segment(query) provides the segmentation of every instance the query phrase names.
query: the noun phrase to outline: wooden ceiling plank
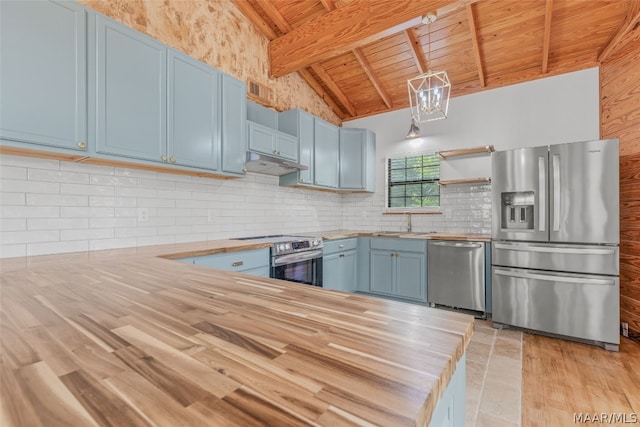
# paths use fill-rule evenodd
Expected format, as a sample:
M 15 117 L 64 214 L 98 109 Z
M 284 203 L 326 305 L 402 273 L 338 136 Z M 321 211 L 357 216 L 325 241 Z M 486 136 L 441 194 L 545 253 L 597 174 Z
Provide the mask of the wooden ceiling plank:
M 353 52 L 358 61 L 365 72 L 378 93 L 388 108 L 392 108 L 392 102 L 372 68 L 371 66 L 362 52 L 360 48 L 356 48 Z
M 347 4 L 303 25 L 271 42 L 269 47 L 271 64 L 271 72 L 274 77 L 279 77 L 302 68 L 364 45 L 387 34 L 392 34 L 419 24 L 422 15 L 430 11 L 449 4 L 456 0 L 434 0 L 427 2 L 423 0 L 399 0 L 391 2 L 387 0 L 362 0 Z
M 326 72 L 321 66 L 313 64 L 311 68 L 316 74 L 321 81 L 322 81 L 349 113 L 352 117 L 356 115 L 356 110 L 355 108 L 335 82 Z
M 410 47 L 410 52 L 413 57 L 420 75 L 427 71 L 429 67 L 425 60 L 424 55 L 420 46 L 420 42 L 417 37 L 413 29 L 408 29 L 403 32 L 406 38 L 407 43 Z
M 546 74 L 548 70 L 548 64 L 550 44 L 551 34 L 551 26 L 553 6 L 553 0 L 546 0 L 545 13 L 544 33 L 543 40 L 542 69 L 541 70 L 542 74 Z
M 311 87 L 332 109 L 341 120 L 343 120 L 347 117 L 343 109 L 338 105 L 330 94 L 326 92 L 319 82 L 315 79 L 308 69 L 304 69 L 297 72 L 301 75 L 301 76 Z
M 611 41 L 602 51 L 597 60 L 601 63 L 607 59 L 615 51 L 622 40 L 626 37 L 628 33 L 632 31 L 638 22 L 640 22 L 640 1 L 633 1 L 629 7 L 629 10 L 625 17 L 625 19 L 619 30 L 611 40 Z
M 234 5 L 251 21 L 253 25 L 257 27 L 268 40 L 275 40 L 278 36 L 274 30 L 270 27 L 262 17 L 256 10 L 248 1 L 244 0 L 233 0 Z
M 466 7 L 467 15 L 468 19 L 469 29 L 471 36 L 473 47 L 473 51 L 477 69 L 480 86 L 484 88 L 486 85 L 483 68 L 482 59 L 479 46 L 477 32 L 473 10 L 473 4 L 467 4 Z

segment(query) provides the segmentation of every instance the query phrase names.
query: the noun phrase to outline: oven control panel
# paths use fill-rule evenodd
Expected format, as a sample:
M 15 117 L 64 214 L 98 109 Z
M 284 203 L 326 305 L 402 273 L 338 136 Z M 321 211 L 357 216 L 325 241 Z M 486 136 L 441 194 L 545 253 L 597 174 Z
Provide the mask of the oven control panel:
M 318 249 L 322 248 L 322 238 L 310 238 L 308 239 L 291 241 L 281 242 L 274 243 L 273 247 L 275 255 L 279 255 L 291 253 L 301 252 Z

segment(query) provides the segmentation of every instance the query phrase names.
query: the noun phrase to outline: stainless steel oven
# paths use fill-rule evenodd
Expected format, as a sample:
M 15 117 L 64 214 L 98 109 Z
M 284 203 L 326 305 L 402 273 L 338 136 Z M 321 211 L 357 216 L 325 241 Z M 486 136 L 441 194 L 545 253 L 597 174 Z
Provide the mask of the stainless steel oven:
M 320 249 L 272 257 L 271 272 L 270 278 L 282 279 L 315 286 L 322 287 L 322 263 L 323 251 Z
M 296 236 L 277 235 L 273 236 L 265 236 L 242 238 L 239 240 L 253 240 L 271 243 L 271 264 L 270 277 L 273 278 L 291 281 L 314 286 L 322 287 L 322 269 L 323 243 L 321 238 L 317 237 L 306 237 Z

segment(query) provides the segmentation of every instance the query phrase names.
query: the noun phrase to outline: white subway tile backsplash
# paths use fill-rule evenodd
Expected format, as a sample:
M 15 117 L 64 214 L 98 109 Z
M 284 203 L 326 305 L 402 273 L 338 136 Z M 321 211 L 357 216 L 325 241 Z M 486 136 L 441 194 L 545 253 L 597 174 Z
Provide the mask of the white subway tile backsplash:
M 89 222 L 89 218 L 37 218 L 27 219 L 27 226 L 28 230 L 58 230 L 80 228 L 88 228 Z
M 0 218 L 0 232 L 11 231 L 22 231 L 27 229 L 27 220 L 23 218 Z M 1 238 L 0 241 L 1 244 Z
M 30 193 L 26 195 L 26 204 L 30 206 L 88 206 L 89 202 L 88 196 L 76 195 L 43 194 L 38 194 Z
M 0 212 L 0 256 L 5 257 L 103 249 L 268 234 L 310 232 L 340 229 L 370 230 L 377 229 L 405 229 L 407 217 L 381 214 L 385 209 L 384 190 L 374 194 L 339 194 L 279 187 L 277 177 L 253 174 L 238 179 L 224 180 L 130 169 L 0 155 L 3 172 L 0 176 L 1 201 Z M 469 231 L 490 232 L 491 216 L 490 186 L 442 186 L 442 215 L 413 215 L 413 230 Z M 138 221 L 138 208 L 148 209 L 148 221 Z M 4 242 L 6 233 L 13 243 Z M 58 241 L 42 241 L 54 238 Z
M 25 180 L 27 176 L 27 168 L 22 167 L 8 166 L 4 165 L 0 165 L 0 178 L 6 179 Z
M 61 171 L 57 171 L 29 168 L 27 179 L 31 181 L 56 182 L 80 184 L 89 184 L 89 174 L 83 173 Z

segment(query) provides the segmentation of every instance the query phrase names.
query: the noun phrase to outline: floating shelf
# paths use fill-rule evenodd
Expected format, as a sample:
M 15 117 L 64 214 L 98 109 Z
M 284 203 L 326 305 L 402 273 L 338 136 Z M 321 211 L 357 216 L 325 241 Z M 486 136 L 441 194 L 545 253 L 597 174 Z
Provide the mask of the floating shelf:
M 486 184 L 491 182 L 491 178 L 487 177 L 481 177 L 479 178 L 456 179 L 452 180 L 441 180 L 440 179 L 439 184 L 444 186 L 447 185 L 465 184 L 482 183 Z
M 481 146 L 469 148 L 443 151 L 437 152 L 441 159 L 445 159 L 451 157 L 467 155 L 478 154 L 490 153 L 494 151 L 493 145 L 487 145 L 485 146 Z

